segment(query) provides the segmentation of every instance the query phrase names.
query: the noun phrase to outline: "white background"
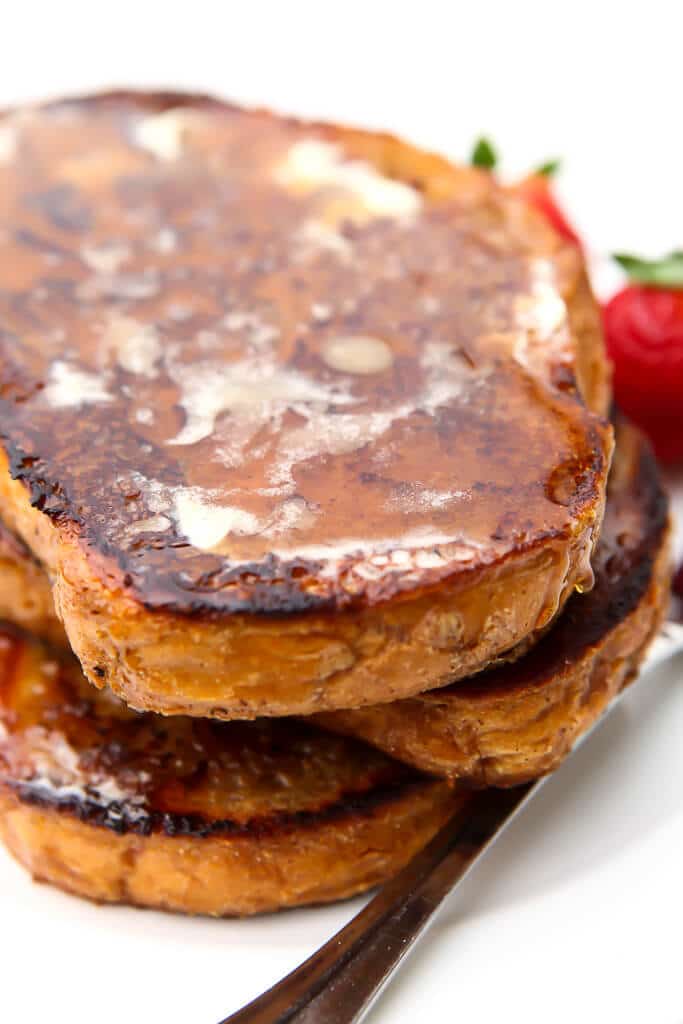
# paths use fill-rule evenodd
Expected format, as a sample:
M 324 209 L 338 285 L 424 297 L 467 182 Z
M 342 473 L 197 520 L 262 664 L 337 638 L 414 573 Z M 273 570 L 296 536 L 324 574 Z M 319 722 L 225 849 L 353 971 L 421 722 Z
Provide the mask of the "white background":
M 616 248 L 654 253 L 683 245 L 680 4 L 674 3 L 477 3 L 291 2 L 46 2 L 4 3 L 0 39 L 0 104 L 118 85 L 187 87 L 290 112 L 388 128 L 461 159 L 482 131 L 495 138 L 511 175 L 557 154 L 566 158 L 559 190 L 597 260 L 603 293 L 618 281 L 599 257 Z M 554 778 L 468 882 L 373 1014 L 374 1023 L 462 1019 L 483 1024 L 594 1022 L 681 1024 L 680 925 L 683 916 L 683 698 L 682 661 L 650 675 L 611 716 L 587 747 Z M 0 852 L 0 881 L 3 1020 L 107 1023 L 161 1021 L 167 1024 L 212 1024 L 302 960 L 352 913 L 358 904 L 243 922 L 208 922 L 122 909 L 97 908 L 34 884 Z

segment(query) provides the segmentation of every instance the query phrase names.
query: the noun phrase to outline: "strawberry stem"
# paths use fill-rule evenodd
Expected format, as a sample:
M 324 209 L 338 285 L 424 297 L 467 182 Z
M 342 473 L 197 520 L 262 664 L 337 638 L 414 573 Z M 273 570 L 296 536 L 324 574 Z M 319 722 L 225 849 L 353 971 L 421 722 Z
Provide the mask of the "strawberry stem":
M 471 152 L 470 162 L 472 166 L 488 170 L 492 170 L 496 167 L 498 160 L 497 152 L 491 142 L 486 137 L 482 137 L 477 140 Z
M 662 288 L 683 289 L 683 252 L 675 251 L 659 260 L 649 260 L 625 253 L 614 253 L 613 257 L 626 273 L 632 282 Z
M 554 159 L 543 163 L 535 169 L 534 174 L 545 177 L 553 177 L 559 170 L 561 166 L 561 159 Z

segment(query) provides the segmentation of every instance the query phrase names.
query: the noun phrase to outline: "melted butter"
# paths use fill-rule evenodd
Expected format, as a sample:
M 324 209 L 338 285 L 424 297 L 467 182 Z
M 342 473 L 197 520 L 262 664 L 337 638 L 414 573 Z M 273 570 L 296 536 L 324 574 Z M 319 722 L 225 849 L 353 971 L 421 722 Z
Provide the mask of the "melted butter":
M 471 492 L 459 490 L 438 491 L 424 487 L 417 483 L 412 483 L 404 485 L 400 492 L 392 496 L 388 501 L 390 506 L 401 511 L 406 514 L 422 511 L 426 513 L 430 510 L 442 509 L 455 501 L 471 498 Z
M 388 344 L 383 340 L 367 336 L 345 336 L 331 338 L 322 349 L 322 357 L 327 366 L 342 373 L 359 374 L 363 375 L 380 373 L 390 368 L 393 361 L 393 354 Z
M 222 494 L 199 488 L 172 488 L 136 473 L 124 489 L 139 489 L 147 506 L 159 512 L 164 511 L 173 518 L 179 532 L 197 549 L 239 557 L 239 538 L 273 538 L 272 552 L 283 559 L 302 558 L 324 563 L 327 575 L 334 575 L 345 560 L 353 558 L 352 573 L 372 579 L 402 569 L 437 568 L 455 560 L 465 564 L 473 559 L 481 546 L 469 540 L 433 530 L 426 524 L 405 534 L 374 539 L 372 555 L 359 557 L 367 543 L 361 538 L 346 537 L 329 544 L 299 544 L 291 548 L 276 541 L 292 532 L 310 527 L 317 513 L 302 498 L 293 498 L 280 502 L 269 520 L 262 520 L 238 505 L 226 505 Z M 438 509 L 451 501 L 469 496 L 458 492 L 436 495 L 426 491 L 428 505 Z M 164 529 L 169 525 L 164 515 L 135 523 L 136 531 Z
M 141 323 L 129 317 L 113 314 L 108 322 L 103 337 L 104 348 L 113 350 L 120 367 L 130 373 L 150 377 L 157 376 L 156 364 L 162 353 L 161 343 L 154 325 Z
M 104 376 L 86 371 L 59 359 L 51 365 L 48 382 L 42 394 L 44 399 L 51 408 L 58 409 L 78 408 L 83 405 L 109 403 L 114 398 L 106 389 Z
M 107 808 L 111 805 L 125 806 L 127 819 L 132 820 L 145 817 L 146 798 L 132 788 L 124 786 L 114 776 L 99 772 L 84 771 L 80 766 L 80 753 L 73 748 L 61 732 L 46 729 L 42 726 L 33 726 L 26 729 L 25 736 L 26 745 L 30 751 L 34 774 L 22 787 L 38 794 L 44 794 L 60 802 L 74 800 Z
M 228 557 L 234 553 L 233 537 L 275 538 L 311 525 L 316 513 L 309 509 L 303 499 L 288 499 L 277 506 L 269 520 L 263 521 L 239 508 L 207 504 L 203 498 L 195 496 L 188 502 L 179 502 L 176 497 L 176 507 L 178 527 L 196 547 L 206 550 L 213 550 Z
M 134 472 L 127 478 L 122 478 L 117 482 L 125 492 L 140 493 L 142 506 L 154 511 L 155 515 L 131 523 L 126 530 L 126 538 L 131 541 L 142 532 L 164 532 L 174 523 L 178 533 L 199 550 L 229 554 L 233 550 L 227 540 L 252 537 L 269 538 L 281 537 L 310 526 L 318 513 L 301 497 L 288 498 L 278 503 L 268 518 L 260 518 L 237 504 L 227 504 L 225 493 L 198 487 L 172 487 Z M 234 494 L 235 500 L 244 500 L 248 495 Z
M 568 325 L 566 304 L 559 293 L 554 267 L 548 259 L 533 259 L 530 265 L 530 288 L 528 293 L 518 296 L 515 301 L 515 322 L 518 329 L 513 348 L 514 358 L 534 373 L 545 373 L 550 349 L 557 359 L 570 358 L 572 343 Z
M 213 434 L 218 416 L 230 412 L 240 421 L 236 425 L 240 449 L 250 441 L 261 426 L 268 423 L 278 430 L 283 412 L 288 409 L 307 408 L 313 405 L 350 404 L 354 399 L 336 385 L 330 385 L 270 360 L 255 359 L 242 360 L 231 364 L 197 363 L 192 365 L 176 364 L 169 368 L 170 375 L 180 387 L 180 402 L 186 414 L 186 424 L 178 434 L 166 442 L 170 445 L 192 445 Z
M 150 241 L 150 247 L 158 252 L 162 254 L 169 254 L 176 250 L 178 246 L 178 237 L 176 232 L 169 228 L 161 228 Z
M 136 145 L 162 161 L 177 161 L 182 154 L 184 134 L 187 128 L 184 111 L 171 109 L 162 113 L 146 117 L 138 121 L 134 127 L 133 136 Z
M 130 257 L 131 253 L 129 246 L 121 243 L 112 242 L 102 245 L 86 245 L 81 248 L 80 254 L 82 259 L 89 268 L 100 274 L 115 274 Z
M 197 490 L 183 490 L 175 496 L 174 510 L 179 530 L 193 546 L 203 550 L 210 550 L 220 543 L 228 533 L 237 536 L 260 533 L 261 525 L 257 517 L 241 508 L 216 504 L 211 502 L 208 496 Z
M 151 516 L 144 519 L 132 522 L 126 529 L 126 537 L 133 538 L 144 532 L 156 533 L 165 531 L 171 528 L 172 522 L 165 516 L 157 515 L 159 516 Z
M 344 263 L 348 263 L 351 259 L 353 254 L 353 247 L 350 241 L 334 227 L 319 220 L 309 219 L 302 224 L 293 237 L 293 257 L 298 260 L 305 261 L 319 256 L 321 252 L 331 254 Z
M 304 139 L 294 144 L 288 151 L 285 159 L 276 168 L 274 176 L 278 183 L 297 192 L 305 193 L 328 189 L 339 189 L 350 194 L 350 201 L 340 202 L 338 198 L 329 199 L 327 217 L 323 212 L 323 219 L 331 224 L 347 219 L 363 222 L 371 217 L 411 218 L 419 212 L 422 202 L 419 192 L 406 184 L 386 177 L 366 162 L 346 159 L 340 146 L 315 139 Z
M 266 321 L 254 311 L 232 310 L 224 316 L 222 323 L 229 331 L 239 333 L 245 337 L 250 347 L 259 350 L 273 343 L 279 337 L 279 331 L 276 326 Z

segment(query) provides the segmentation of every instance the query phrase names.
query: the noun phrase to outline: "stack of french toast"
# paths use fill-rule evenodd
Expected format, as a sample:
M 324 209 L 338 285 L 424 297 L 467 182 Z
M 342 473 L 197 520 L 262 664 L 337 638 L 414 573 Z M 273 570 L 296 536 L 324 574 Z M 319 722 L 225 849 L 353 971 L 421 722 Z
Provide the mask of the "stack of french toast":
M 9 850 L 35 877 L 94 900 L 218 915 L 243 914 L 348 897 L 394 875 L 483 786 L 514 786 L 552 771 L 636 672 L 663 615 L 668 590 L 667 505 L 651 450 L 635 430 L 610 412 L 610 381 L 597 311 L 580 251 L 487 172 L 453 164 L 388 136 L 243 110 L 203 96 L 115 93 L 7 112 L 0 123 L 0 833 Z

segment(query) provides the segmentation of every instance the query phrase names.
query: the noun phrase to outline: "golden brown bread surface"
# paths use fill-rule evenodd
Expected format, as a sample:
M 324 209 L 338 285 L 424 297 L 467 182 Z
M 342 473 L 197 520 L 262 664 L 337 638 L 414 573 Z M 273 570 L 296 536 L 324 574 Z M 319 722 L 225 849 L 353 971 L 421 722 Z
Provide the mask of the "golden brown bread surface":
M 61 647 L 69 649 L 63 626 L 55 611 L 51 587 L 43 566 L 35 559 L 25 543 L 0 520 L 0 620 L 7 620 L 44 638 Z
M 530 652 L 517 660 L 482 673 L 474 679 L 395 704 L 319 716 L 316 720 L 340 732 L 362 737 L 396 757 L 434 773 L 468 780 L 477 785 L 514 785 L 553 770 L 624 685 L 634 678 L 647 647 L 665 615 L 669 597 L 668 505 L 654 457 L 640 433 L 623 422 L 618 425 L 616 450 L 609 483 L 606 517 L 594 561 L 596 582 L 591 594 L 572 597 L 559 620 Z
M 478 171 L 456 167 L 390 137 L 288 120 L 200 99 L 124 94 L 60 103 L 7 116 L 2 125 L 7 157 L 0 166 L 0 430 L 9 471 L 0 473 L 4 515 L 48 569 L 59 614 L 87 676 L 139 708 L 228 718 L 301 713 L 394 700 L 471 674 L 547 625 L 577 584 L 588 584 L 590 555 L 601 520 L 612 436 L 603 419 L 609 389 L 597 312 L 578 251 L 560 241 L 539 216 Z
M 7 626 L 0 630 L 0 835 L 16 857 L 38 878 L 92 899 L 203 914 L 246 914 L 347 897 L 392 876 L 436 831 L 462 800 L 447 783 L 425 777 L 357 741 L 336 737 L 299 722 L 220 723 L 133 713 L 116 699 L 97 692 L 85 681 L 73 657 L 57 659 L 48 648 Z

